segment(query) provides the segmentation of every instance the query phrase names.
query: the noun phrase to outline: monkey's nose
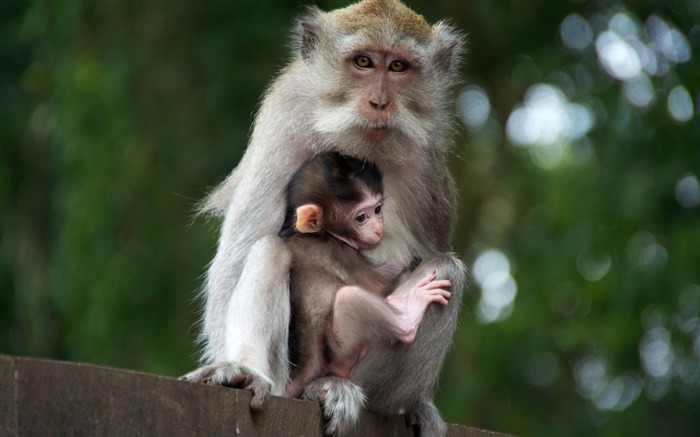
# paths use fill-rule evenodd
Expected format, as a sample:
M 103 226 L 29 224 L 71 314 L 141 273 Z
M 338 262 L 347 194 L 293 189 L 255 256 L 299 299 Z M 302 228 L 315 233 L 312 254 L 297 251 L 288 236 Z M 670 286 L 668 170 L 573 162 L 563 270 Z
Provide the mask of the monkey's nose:
M 378 112 L 382 112 L 389 108 L 390 100 L 389 95 L 384 88 L 379 90 L 376 90 L 370 95 L 369 102 L 372 109 Z
M 375 99 L 371 99 L 370 101 L 371 108 L 378 112 L 383 112 L 388 107 L 390 102 L 389 102 L 388 98 L 379 98 Z

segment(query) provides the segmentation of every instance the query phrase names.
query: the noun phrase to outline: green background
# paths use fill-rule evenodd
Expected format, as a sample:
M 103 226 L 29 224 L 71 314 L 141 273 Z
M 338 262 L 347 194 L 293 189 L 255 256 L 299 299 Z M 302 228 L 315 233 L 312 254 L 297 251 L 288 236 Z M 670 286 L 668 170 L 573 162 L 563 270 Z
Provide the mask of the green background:
M 564 2 L 564 1 L 411 1 L 407 4 L 433 22 L 446 18 L 469 34 L 469 53 L 462 69 L 464 83 L 488 99 L 488 119 L 461 126 L 450 164 L 460 189 L 460 218 L 453 248 L 474 268 L 474 277 L 435 399 L 447 421 L 521 435 L 552 436 L 698 435 L 700 411 L 700 212 L 697 183 L 700 172 L 700 5 L 695 1 Z M 0 353 L 65 359 L 177 376 L 195 367 L 202 276 L 215 250 L 218 222 L 193 217 L 194 205 L 233 168 L 242 155 L 259 97 L 288 57 L 288 34 L 303 5 L 282 1 L 172 2 L 61 1 L 3 2 L 0 7 L 0 197 L 2 239 L 0 243 Z M 535 138 L 534 144 L 521 144 L 506 132 L 509 121 L 538 83 L 586 112 L 594 122 L 574 137 Z M 623 34 L 625 22 L 633 28 L 622 40 L 639 53 L 655 52 L 658 68 L 641 82 L 651 94 L 640 106 L 629 77 L 626 85 L 605 62 L 596 43 L 609 28 Z M 573 14 L 591 30 L 593 42 L 573 49 L 562 24 Z M 690 118 L 674 115 L 667 102 L 680 85 L 685 110 L 692 106 Z M 658 18 L 668 25 L 662 39 L 655 40 L 647 25 Z M 560 126 L 530 118 L 525 128 Z M 323 0 L 317 4 L 326 11 L 346 3 Z

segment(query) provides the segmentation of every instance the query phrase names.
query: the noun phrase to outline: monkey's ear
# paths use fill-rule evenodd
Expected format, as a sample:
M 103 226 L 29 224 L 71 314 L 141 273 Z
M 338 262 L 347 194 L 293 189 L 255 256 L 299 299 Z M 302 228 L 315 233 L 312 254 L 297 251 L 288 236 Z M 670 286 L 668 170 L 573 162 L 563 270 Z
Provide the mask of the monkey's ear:
M 301 45 L 300 49 L 302 58 L 306 61 L 310 56 L 311 52 L 315 46 L 318 40 L 318 34 L 316 26 L 314 23 L 307 21 L 303 21 L 299 24 L 301 24 L 302 30 L 301 41 Z
M 441 21 L 432 26 L 433 37 L 436 45 L 434 53 L 434 62 L 446 71 L 455 72 L 457 69 L 465 50 L 466 41 L 466 37 L 444 21 Z
M 296 213 L 296 229 L 302 233 L 316 233 L 321 231 L 323 226 L 323 212 L 321 207 L 315 204 L 306 204 L 297 208 Z

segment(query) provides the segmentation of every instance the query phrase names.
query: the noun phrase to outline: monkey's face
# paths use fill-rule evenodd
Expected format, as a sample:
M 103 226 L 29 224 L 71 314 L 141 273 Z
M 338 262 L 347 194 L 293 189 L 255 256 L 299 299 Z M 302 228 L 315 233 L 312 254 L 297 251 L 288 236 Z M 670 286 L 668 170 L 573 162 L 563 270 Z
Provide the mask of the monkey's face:
M 383 235 L 383 196 L 376 194 L 368 194 L 360 201 L 349 208 L 345 205 L 336 206 L 335 210 L 328 217 L 328 221 L 322 226 L 330 235 L 344 242 L 356 250 L 370 250 L 378 247 Z
M 370 142 L 380 143 L 389 137 L 392 129 L 399 128 L 398 124 L 401 120 L 398 116 L 402 98 L 402 91 L 411 87 L 416 79 L 416 60 L 408 60 L 413 54 L 403 51 L 396 51 L 388 52 L 372 47 L 359 49 L 345 60 L 345 67 L 349 80 L 349 87 L 356 90 L 355 94 L 354 111 L 357 115 L 360 134 L 365 136 Z
M 419 99 L 427 96 L 423 89 L 424 70 L 419 52 L 403 48 L 372 44 L 358 44 L 339 51 L 336 63 L 331 66 L 335 80 L 330 87 L 333 91 L 314 112 L 314 127 L 324 141 L 320 144 L 354 157 L 371 160 L 403 161 L 409 158 L 405 153 L 413 148 L 422 149 L 429 147 L 430 129 L 436 125 L 429 120 L 436 112 L 434 102 L 440 100 L 433 97 Z
M 417 162 L 431 148 L 444 147 L 441 137 L 449 132 L 450 119 L 446 104 L 456 73 L 452 55 L 460 52 L 462 38 L 442 23 L 431 26 L 420 16 L 397 1 L 366 1 L 329 13 L 316 10 L 302 24 L 300 43 L 299 82 L 305 91 L 296 90 L 295 95 L 309 103 L 309 126 L 315 135 L 311 146 L 318 152 L 336 151 L 349 156 L 376 162 L 381 166 Z
M 373 195 L 358 204 L 353 210 L 351 215 L 348 220 L 348 226 L 350 230 L 349 237 L 355 244 L 350 244 L 359 250 L 370 250 L 376 248 L 380 243 L 383 233 L 383 196 Z

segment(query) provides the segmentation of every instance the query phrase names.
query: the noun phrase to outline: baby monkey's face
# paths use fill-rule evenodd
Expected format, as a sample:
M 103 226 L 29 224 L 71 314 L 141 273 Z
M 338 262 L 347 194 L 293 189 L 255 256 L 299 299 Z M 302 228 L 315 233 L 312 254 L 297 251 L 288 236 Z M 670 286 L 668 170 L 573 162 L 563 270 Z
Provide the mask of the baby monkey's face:
M 383 204 L 384 200 L 383 196 L 377 195 L 370 195 L 359 203 L 353 209 L 349 225 L 354 234 L 351 238 L 355 242 L 357 250 L 368 250 L 373 249 L 379 245 L 383 234 Z

